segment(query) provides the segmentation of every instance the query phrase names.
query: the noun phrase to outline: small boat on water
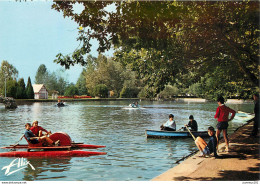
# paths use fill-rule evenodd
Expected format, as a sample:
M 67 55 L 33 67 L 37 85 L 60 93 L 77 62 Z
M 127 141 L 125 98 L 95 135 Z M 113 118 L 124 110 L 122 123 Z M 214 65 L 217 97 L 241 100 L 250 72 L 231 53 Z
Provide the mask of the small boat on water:
M 103 148 L 107 146 L 97 145 L 95 145 L 79 143 L 74 143 L 71 139 L 68 134 L 61 132 L 57 132 L 49 136 L 55 143 L 58 139 L 60 141 L 60 145 L 58 146 L 45 146 L 40 143 L 35 144 L 31 144 L 27 139 L 28 145 L 25 144 L 21 145 L 12 145 L 4 147 L 1 148 L 4 149 L 9 149 L 13 150 L 20 149 L 28 149 L 25 151 L 16 151 L 6 152 L 0 153 L 0 157 L 73 157 L 80 157 L 96 155 L 104 155 L 107 153 L 105 152 L 92 151 L 78 150 L 81 149 L 92 149 Z
M 58 107 L 62 107 L 67 106 L 63 103 L 57 103 L 56 106 Z
M 155 130 L 145 130 L 146 137 L 149 138 L 185 138 L 192 137 L 188 131 L 171 131 Z M 192 131 L 192 133 L 196 138 L 197 136 L 204 137 L 209 137 L 208 132 L 209 131 Z

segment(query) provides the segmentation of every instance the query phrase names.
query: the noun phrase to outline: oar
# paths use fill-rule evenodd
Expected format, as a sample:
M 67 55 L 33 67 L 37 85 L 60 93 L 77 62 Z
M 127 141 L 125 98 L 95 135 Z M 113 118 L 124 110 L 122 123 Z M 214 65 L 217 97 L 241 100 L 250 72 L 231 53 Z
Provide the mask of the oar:
M 25 134 L 23 134 L 16 144 L 13 145 L 14 147 L 18 145 L 19 142 L 23 139 L 24 135 Z
M 186 124 L 185 126 L 187 130 L 188 130 L 192 137 L 193 137 L 194 141 L 196 140 L 195 136 L 193 135 L 187 126 Z

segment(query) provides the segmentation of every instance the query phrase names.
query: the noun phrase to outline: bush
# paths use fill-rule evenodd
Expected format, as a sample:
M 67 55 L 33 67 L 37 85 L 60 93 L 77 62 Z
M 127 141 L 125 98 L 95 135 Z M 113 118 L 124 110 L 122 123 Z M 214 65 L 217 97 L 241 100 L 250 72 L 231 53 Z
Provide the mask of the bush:
M 104 84 L 99 84 L 95 86 L 93 92 L 94 95 L 102 98 L 107 98 L 108 96 L 108 89 L 106 85 Z
M 156 90 L 152 87 L 146 86 L 139 92 L 138 97 L 141 98 L 154 98 L 155 94 L 156 96 Z
M 63 95 L 67 96 L 71 96 L 78 95 L 79 94 L 78 89 L 78 88 L 73 85 L 72 85 L 68 87 L 67 87 L 65 91 L 65 94 Z
M 123 88 L 120 93 L 120 98 L 137 98 L 139 90 L 137 88 L 123 87 Z
M 173 97 L 178 95 L 179 94 L 179 90 L 176 86 L 166 85 L 164 89 L 164 90 L 159 93 L 159 97 L 165 99 L 169 99 L 173 98 Z

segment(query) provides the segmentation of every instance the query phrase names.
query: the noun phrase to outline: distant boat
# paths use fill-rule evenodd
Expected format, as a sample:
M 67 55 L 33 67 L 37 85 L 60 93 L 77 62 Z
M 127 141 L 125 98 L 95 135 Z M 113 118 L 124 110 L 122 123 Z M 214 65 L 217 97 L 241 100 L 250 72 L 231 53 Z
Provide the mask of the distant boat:
M 61 107 L 65 106 L 65 104 L 61 102 L 60 102 L 56 104 L 56 106 Z
M 171 131 L 155 130 L 145 130 L 146 137 L 149 138 L 183 138 L 192 137 L 188 131 Z M 197 136 L 204 137 L 209 137 L 208 132 L 209 131 L 192 131 L 192 133 L 196 138 Z

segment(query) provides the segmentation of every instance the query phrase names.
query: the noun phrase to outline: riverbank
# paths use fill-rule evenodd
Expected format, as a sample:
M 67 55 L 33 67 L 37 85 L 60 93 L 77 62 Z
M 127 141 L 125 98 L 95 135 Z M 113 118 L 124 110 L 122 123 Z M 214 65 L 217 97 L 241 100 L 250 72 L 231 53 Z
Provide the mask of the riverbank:
M 252 121 L 239 128 L 231 135 L 229 135 L 230 145 L 230 152 L 224 152 L 225 144 L 222 139 L 220 146 L 219 144 L 220 154 L 218 152 L 219 158 L 212 157 L 208 158 L 199 157 L 199 153 L 196 154 L 190 157 L 175 167 L 156 177 L 151 181 L 256 181 L 260 180 L 260 172 L 259 165 L 260 167 L 259 152 L 260 145 L 259 140 L 259 135 L 256 137 L 251 137 L 250 134 L 252 130 L 253 126 L 253 121 Z
M 84 99 L 76 98 L 64 98 L 66 99 L 62 99 L 60 100 L 66 102 L 83 101 L 132 101 L 130 102 L 135 101 L 139 101 L 139 99 L 137 98 L 82 98 Z M 59 100 L 57 99 L 15 99 L 18 104 L 26 103 L 41 102 L 56 102 Z
M 130 98 L 65 98 L 60 100 L 67 102 L 80 101 L 132 101 L 130 102 L 135 101 L 155 101 L 153 100 L 148 99 Z M 59 100 L 57 99 L 16 99 L 14 100 L 18 103 L 29 102 L 56 102 Z M 182 102 L 196 102 L 200 103 L 209 102 L 205 99 L 201 98 L 187 98 L 183 97 L 185 98 L 177 98 L 171 101 Z M 228 99 L 226 103 L 233 103 L 240 104 L 245 103 L 252 102 L 252 100 L 232 99 Z

